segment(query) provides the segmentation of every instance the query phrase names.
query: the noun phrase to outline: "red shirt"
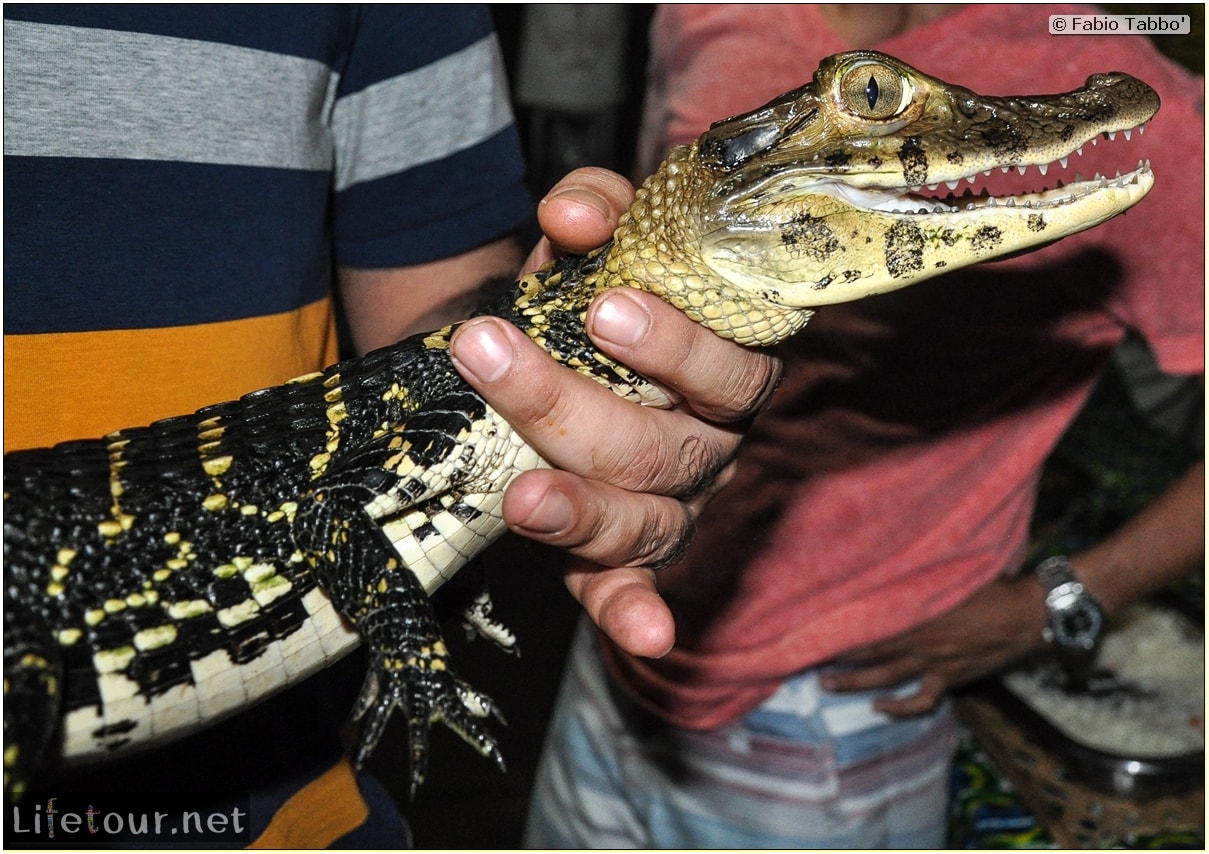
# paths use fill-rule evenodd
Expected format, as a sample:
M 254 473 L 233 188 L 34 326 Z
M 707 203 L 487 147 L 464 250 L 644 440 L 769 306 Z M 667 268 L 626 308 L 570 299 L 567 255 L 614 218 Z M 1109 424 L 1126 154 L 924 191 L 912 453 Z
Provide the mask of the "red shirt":
M 1049 453 L 1080 409 L 1118 342 L 1130 328 L 1148 340 L 1165 372 L 1191 374 L 1204 372 L 1203 83 L 1164 59 L 1142 37 L 1050 37 L 1047 15 L 1087 9 L 1005 5 L 969 8 L 874 46 L 935 76 L 986 94 L 1022 94 L 1074 90 L 1093 72 L 1126 70 L 1157 88 L 1164 105 L 1143 136 L 1087 148 L 1070 171 L 1125 171 L 1147 156 L 1157 177 L 1155 191 L 1133 211 L 1106 225 L 1019 259 L 975 267 L 886 296 L 821 310 L 781 352 L 787 363 L 787 378 L 742 447 L 738 475 L 701 518 L 694 547 L 685 561 L 659 574 L 659 585 L 677 618 L 678 646 L 662 661 L 639 660 L 608 649 L 613 673 L 642 702 L 681 727 L 709 728 L 734 719 L 762 702 L 786 676 L 865 644 L 900 633 L 951 609 L 996 577 L 1016 570 L 1024 554 L 1040 470 Z M 822 57 L 847 49 L 811 6 L 664 6 L 655 18 L 645 151 L 692 139 L 717 118 L 743 112 L 807 81 Z

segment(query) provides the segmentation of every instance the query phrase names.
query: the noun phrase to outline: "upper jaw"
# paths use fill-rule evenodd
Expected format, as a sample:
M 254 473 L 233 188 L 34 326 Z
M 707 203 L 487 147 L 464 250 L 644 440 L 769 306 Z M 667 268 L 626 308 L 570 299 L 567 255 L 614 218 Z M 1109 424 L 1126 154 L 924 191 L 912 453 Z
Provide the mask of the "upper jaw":
M 848 168 L 828 171 L 846 184 L 867 189 L 908 189 L 917 194 L 926 187 L 930 191 L 937 191 L 943 185 L 956 192 L 963 182 L 974 185 L 982 178 L 1015 171 L 1024 176 L 1035 170 L 1044 178 L 1052 170 L 1058 173 L 1067 168 L 1072 159 L 1082 157 L 1086 148 L 1095 148 L 1101 139 L 1113 142 L 1120 136 L 1126 144 L 1137 134 L 1140 140 L 1153 113 L 1147 113 L 1144 121 L 1102 125 L 1094 133 L 1088 130 L 1063 144 L 1057 144 L 1052 140 L 1006 153 L 975 145 L 965 152 L 951 134 L 943 134 L 939 140 L 925 138 L 916 142 L 926 166 L 916 170 L 904 170 L 898 163 L 907 149 L 905 143 L 901 146 L 878 145 L 872 157 L 854 158 Z M 822 172 L 813 162 L 804 171 Z

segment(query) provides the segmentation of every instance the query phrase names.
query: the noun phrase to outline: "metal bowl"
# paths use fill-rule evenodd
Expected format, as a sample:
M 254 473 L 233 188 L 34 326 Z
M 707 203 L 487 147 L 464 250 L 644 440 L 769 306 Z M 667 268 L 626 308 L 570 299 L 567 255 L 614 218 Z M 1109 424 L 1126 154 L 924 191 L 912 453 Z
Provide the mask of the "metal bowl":
M 1043 745 L 1064 759 L 1070 771 L 1089 787 L 1105 793 L 1141 799 L 1186 791 L 1204 780 L 1204 751 L 1162 756 L 1130 756 L 1109 752 L 1083 744 L 1066 734 L 1033 708 L 1027 701 L 999 680 L 991 680 L 986 684 L 985 695 Z

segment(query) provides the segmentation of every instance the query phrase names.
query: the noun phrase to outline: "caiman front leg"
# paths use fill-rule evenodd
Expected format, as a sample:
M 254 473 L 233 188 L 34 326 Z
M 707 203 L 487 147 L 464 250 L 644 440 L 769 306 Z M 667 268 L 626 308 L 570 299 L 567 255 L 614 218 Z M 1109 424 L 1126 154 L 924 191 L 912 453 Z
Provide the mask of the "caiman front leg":
M 363 509 L 374 493 L 364 487 L 335 487 L 317 490 L 301 504 L 295 522 L 295 541 L 338 610 L 354 625 L 370 651 L 370 668 L 355 710 L 356 718 L 365 718 L 356 759 L 359 766 L 371 756 L 393 711 L 399 708 L 407 718 L 413 794 L 425 776 L 430 724 L 442 721 L 485 756 L 493 757 L 502 768 L 504 760 L 492 735 L 482 726 L 482 719 L 498 714 L 492 700 L 472 688 L 455 675 L 433 608 L 419 581 L 398 557 L 376 522 Z

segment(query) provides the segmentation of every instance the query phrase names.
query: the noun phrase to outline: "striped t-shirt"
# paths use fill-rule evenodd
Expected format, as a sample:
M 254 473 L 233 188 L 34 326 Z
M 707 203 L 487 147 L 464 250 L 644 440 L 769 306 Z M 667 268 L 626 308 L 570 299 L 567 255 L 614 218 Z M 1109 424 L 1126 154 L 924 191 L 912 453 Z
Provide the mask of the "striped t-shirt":
M 187 412 L 324 366 L 336 357 L 330 293 L 335 266 L 382 268 L 432 261 L 478 246 L 516 226 L 528 212 L 523 170 L 489 17 L 481 8 L 430 6 L 7 6 L 4 10 L 5 449 L 46 445 Z
M 331 293 L 336 268 L 401 267 L 449 257 L 505 235 L 531 212 L 499 55 L 488 12 L 477 6 L 164 5 L 54 6 L 4 6 L 4 226 L 5 450 L 47 445 L 181 414 L 325 366 L 337 357 Z M 142 757 L 104 765 L 72 782 L 80 791 L 210 791 L 214 797 L 251 796 L 253 842 L 265 847 L 398 846 L 402 826 L 386 792 L 343 762 L 337 728 L 351 706 L 359 673 L 345 668 L 309 681 L 222 725 Z

